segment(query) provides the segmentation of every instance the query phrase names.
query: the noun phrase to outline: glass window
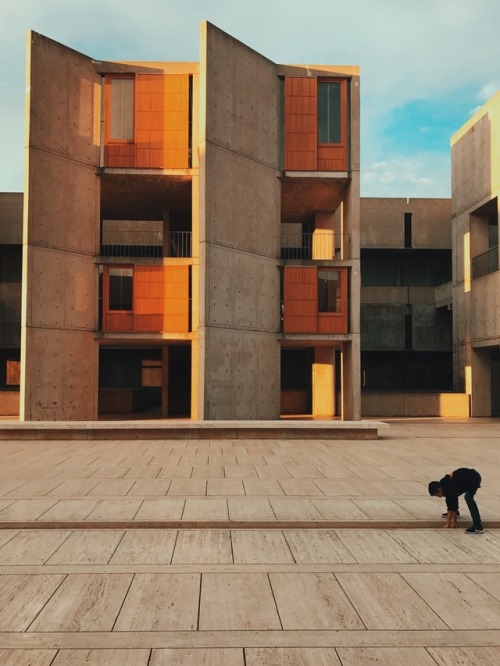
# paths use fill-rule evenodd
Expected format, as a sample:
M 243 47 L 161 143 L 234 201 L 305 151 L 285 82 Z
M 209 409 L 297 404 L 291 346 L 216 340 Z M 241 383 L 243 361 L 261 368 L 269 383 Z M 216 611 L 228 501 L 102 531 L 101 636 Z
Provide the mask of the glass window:
M 341 143 L 341 84 L 338 82 L 318 82 L 318 143 Z
M 132 311 L 132 292 L 133 268 L 113 268 L 109 268 L 109 310 Z
M 318 312 L 341 312 L 341 272 L 334 270 L 318 270 Z
M 134 78 L 111 78 L 110 82 L 111 88 L 111 98 L 109 138 L 113 140 L 133 140 L 134 136 Z

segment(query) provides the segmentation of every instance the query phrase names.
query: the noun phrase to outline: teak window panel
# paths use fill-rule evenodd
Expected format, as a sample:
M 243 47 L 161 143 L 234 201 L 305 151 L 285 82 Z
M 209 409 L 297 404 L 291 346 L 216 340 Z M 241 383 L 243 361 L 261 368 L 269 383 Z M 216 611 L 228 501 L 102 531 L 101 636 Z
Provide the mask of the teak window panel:
M 190 284 L 190 267 L 185 265 L 179 266 L 149 266 L 135 265 L 133 269 L 133 304 L 130 311 L 117 311 L 110 308 L 110 287 L 111 271 L 117 271 L 116 267 L 104 266 L 103 313 L 103 332 L 150 332 L 183 333 L 189 332 Z M 131 267 L 117 267 L 125 272 Z
M 136 74 L 133 78 L 110 75 L 105 78 L 105 137 L 104 166 L 115 167 L 160 168 L 189 168 L 189 75 L 151 74 Z M 130 104 L 129 100 L 125 109 L 121 110 L 122 97 L 118 93 L 125 80 L 133 85 L 133 128 L 121 131 L 124 136 L 117 136 L 117 124 L 122 115 L 130 112 Z
M 284 267 L 284 304 L 283 333 L 325 334 L 332 333 L 348 333 L 348 272 L 346 268 L 291 267 Z M 332 279 L 324 274 L 332 272 Z M 325 289 L 325 276 L 328 289 Z
M 348 79 L 301 77 L 285 77 L 284 92 L 284 131 L 285 153 L 285 170 L 296 171 L 344 171 L 348 169 L 349 120 L 348 115 Z

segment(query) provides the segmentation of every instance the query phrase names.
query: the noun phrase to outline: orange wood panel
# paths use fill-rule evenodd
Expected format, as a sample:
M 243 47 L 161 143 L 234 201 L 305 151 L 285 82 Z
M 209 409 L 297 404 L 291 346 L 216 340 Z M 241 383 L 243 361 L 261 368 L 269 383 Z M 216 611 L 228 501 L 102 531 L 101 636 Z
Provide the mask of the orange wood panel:
M 162 75 L 138 74 L 136 78 L 136 130 L 137 146 L 135 166 L 149 168 L 187 168 L 189 164 L 189 75 Z
M 316 267 L 305 268 L 301 267 L 285 267 L 284 272 L 284 318 L 283 327 L 285 333 L 315 333 L 317 328 L 317 272 Z
M 315 170 L 317 166 L 317 90 L 316 77 L 285 77 L 284 96 L 284 107 L 285 115 L 284 126 L 285 170 Z
M 164 299 L 163 322 L 163 330 L 166 332 L 179 332 L 183 333 L 189 331 L 189 266 L 181 265 L 183 266 L 164 266 Z

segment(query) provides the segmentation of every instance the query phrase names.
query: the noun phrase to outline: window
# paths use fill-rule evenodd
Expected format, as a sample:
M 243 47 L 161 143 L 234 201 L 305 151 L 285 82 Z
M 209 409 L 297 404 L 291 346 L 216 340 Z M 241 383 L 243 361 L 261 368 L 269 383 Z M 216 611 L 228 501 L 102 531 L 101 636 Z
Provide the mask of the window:
M 112 77 L 110 81 L 111 90 L 110 95 L 110 112 L 109 135 L 109 140 L 134 140 L 134 78 Z
M 341 113 L 341 82 L 318 82 L 318 143 L 337 144 L 342 142 Z
M 5 283 L 21 283 L 22 279 L 22 250 L 21 246 L 5 244 L 7 245 L 0 245 L 0 282 Z
M 404 213 L 404 248 L 412 248 L 412 213 Z
M 318 269 L 318 312 L 341 312 L 341 272 L 334 270 L 324 270 Z
M 19 389 L 20 381 L 20 350 L 4 349 L 0 351 L 0 389 L 15 390 Z
M 110 267 L 109 272 L 109 310 L 132 311 L 132 292 L 133 268 L 118 268 Z

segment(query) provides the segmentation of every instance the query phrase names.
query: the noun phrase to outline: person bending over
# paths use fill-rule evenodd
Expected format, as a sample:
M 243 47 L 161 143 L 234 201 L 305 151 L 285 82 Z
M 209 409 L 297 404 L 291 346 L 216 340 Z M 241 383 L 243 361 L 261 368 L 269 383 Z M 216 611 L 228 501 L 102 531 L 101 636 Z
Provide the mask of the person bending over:
M 481 475 L 474 469 L 464 468 L 460 468 L 446 475 L 439 481 L 431 481 L 428 485 L 429 495 L 437 497 L 445 497 L 447 508 L 445 528 L 455 528 L 457 525 L 458 503 L 458 497 L 463 494 L 472 518 L 473 525 L 464 531 L 469 534 L 482 534 L 484 531 L 478 507 L 475 500 L 475 494 L 481 484 Z

